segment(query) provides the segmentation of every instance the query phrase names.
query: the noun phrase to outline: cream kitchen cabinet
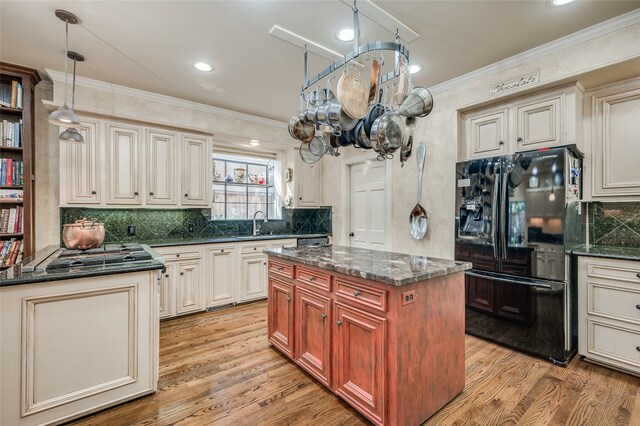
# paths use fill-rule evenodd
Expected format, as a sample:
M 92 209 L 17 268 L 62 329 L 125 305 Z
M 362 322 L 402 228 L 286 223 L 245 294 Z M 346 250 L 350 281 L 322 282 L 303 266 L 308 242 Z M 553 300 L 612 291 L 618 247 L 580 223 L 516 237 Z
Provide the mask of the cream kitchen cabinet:
M 105 129 L 106 137 L 105 141 L 106 159 L 107 204 L 132 205 L 139 205 L 142 201 L 140 194 L 142 185 L 141 180 L 142 175 L 140 166 L 141 154 L 141 128 L 117 123 L 105 122 Z
M 176 133 L 152 129 L 147 129 L 145 135 L 145 155 L 147 175 L 146 204 L 173 205 L 177 205 L 178 181 L 176 166 L 179 152 L 178 147 L 179 140 Z
M 78 130 L 84 139 L 85 143 L 60 142 L 60 190 L 61 204 L 80 204 L 87 205 L 100 204 L 102 192 L 101 185 L 101 175 L 103 168 L 100 139 L 102 128 L 102 122 L 95 120 L 83 120 L 82 125 Z
M 536 263 L 536 276 L 556 280 L 563 280 L 565 276 L 565 254 L 563 250 L 552 244 L 538 244 L 536 251 Z
M 174 278 L 174 271 L 175 267 L 174 263 L 167 262 L 165 265 L 165 270 L 160 278 L 159 301 L 159 318 L 162 319 L 175 316 L 175 285 L 172 285 Z
M 182 201 L 182 205 L 197 206 L 209 206 L 211 198 L 211 174 L 212 162 L 211 139 L 203 136 L 187 135 L 182 135 L 182 190 L 183 194 Z
M 221 306 L 235 303 L 236 299 L 237 265 L 237 248 L 232 245 L 216 245 L 214 246 L 209 246 L 204 251 L 207 281 L 207 294 L 206 307 L 212 307 Z
M 154 249 L 165 259 L 166 270 L 160 282 L 160 318 L 166 318 L 205 310 L 205 288 L 204 284 L 205 280 L 202 262 L 202 249 L 198 246 L 181 246 L 177 247 L 163 247 Z
M 175 276 L 176 284 L 176 315 L 196 312 L 204 310 L 203 289 L 202 263 L 200 259 L 196 260 L 176 262 L 176 272 Z
M 285 183 L 285 207 L 305 208 L 310 207 L 319 207 L 321 196 L 320 188 L 321 166 L 321 162 L 310 165 L 303 162 L 300 158 L 298 148 L 286 149 L 283 171 L 291 170 L 292 174 L 289 181 L 282 179 Z M 290 201 L 287 205 L 288 199 Z
M 589 360 L 640 376 L 640 262 L 636 261 L 580 256 L 578 260 L 578 279 L 579 353 Z
M 60 168 L 60 206 L 123 207 L 137 206 L 159 208 L 174 208 L 182 206 L 208 206 L 211 200 L 211 137 L 206 135 L 187 134 L 158 128 L 83 117 L 81 130 L 86 142 L 82 144 L 61 143 Z
M 463 140 L 463 160 L 473 159 L 569 144 L 576 144 L 581 147 L 582 121 L 582 99 L 583 89 L 577 83 L 572 85 L 556 88 L 464 113 L 462 118 Z
M 589 92 L 585 98 L 585 126 L 584 130 L 587 155 L 585 170 L 585 198 L 597 200 L 640 200 L 640 170 L 637 165 L 640 157 L 640 77 L 629 80 L 601 87 Z
M 244 302 L 259 299 L 266 298 L 268 289 L 267 282 L 267 256 L 263 254 L 244 253 L 240 255 L 241 263 L 241 270 L 240 293 L 238 298 L 238 302 Z M 267 247 L 263 246 L 260 251 Z

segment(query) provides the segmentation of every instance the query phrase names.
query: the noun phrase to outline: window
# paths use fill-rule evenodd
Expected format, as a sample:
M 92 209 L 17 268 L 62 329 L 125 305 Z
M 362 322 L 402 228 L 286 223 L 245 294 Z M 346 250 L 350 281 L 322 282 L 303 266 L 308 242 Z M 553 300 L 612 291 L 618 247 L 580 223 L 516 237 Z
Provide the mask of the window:
M 268 219 L 281 219 L 282 213 L 282 205 L 279 194 L 274 185 L 276 165 L 274 160 L 218 154 L 213 155 L 213 202 L 211 213 L 211 220 L 240 220 L 253 219 L 254 214 L 258 211 L 262 211 Z

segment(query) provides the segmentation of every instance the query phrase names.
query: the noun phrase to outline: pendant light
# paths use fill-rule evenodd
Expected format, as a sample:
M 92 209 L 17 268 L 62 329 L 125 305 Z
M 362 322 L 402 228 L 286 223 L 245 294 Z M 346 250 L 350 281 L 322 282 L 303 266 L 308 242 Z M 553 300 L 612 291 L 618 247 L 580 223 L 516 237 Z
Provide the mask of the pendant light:
M 85 60 L 84 56 L 78 53 L 72 51 L 68 51 L 67 57 L 73 60 L 73 68 L 72 91 L 72 101 L 71 110 L 73 110 L 75 103 L 75 91 L 76 69 L 76 62 L 82 62 Z M 74 128 L 70 127 L 60 134 L 59 139 L 61 141 L 76 143 L 84 143 L 84 137 Z
M 75 24 L 79 23 L 79 19 L 71 13 L 63 10 L 56 10 L 55 15 L 66 24 L 65 27 L 65 73 L 64 100 L 64 105 L 51 113 L 49 116 L 49 122 L 55 125 L 75 128 L 81 126 L 80 120 L 74 112 L 67 105 L 67 65 L 68 43 L 68 28 L 69 24 Z

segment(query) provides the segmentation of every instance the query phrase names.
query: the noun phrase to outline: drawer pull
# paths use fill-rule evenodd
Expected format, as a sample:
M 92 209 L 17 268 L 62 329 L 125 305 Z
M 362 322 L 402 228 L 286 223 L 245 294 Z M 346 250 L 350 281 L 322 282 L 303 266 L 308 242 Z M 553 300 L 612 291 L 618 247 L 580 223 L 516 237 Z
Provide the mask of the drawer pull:
M 360 293 L 360 292 L 356 290 L 355 292 L 354 290 L 354 297 L 358 297 Z
M 316 277 L 314 276 L 310 276 L 309 279 L 309 281 L 313 282 L 314 280 L 315 282 Z
M 279 272 L 283 270 L 285 268 L 281 267 L 277 267 L 277 271 L 279 271 Z
M 343 323 L 343 322 L 338 320 L 337 323 L 336 321 L 337 326 L 341 326 Z
M 323 313 L 322 316 L 322 318 L 323 320 L 327 318 L 327 314 Z

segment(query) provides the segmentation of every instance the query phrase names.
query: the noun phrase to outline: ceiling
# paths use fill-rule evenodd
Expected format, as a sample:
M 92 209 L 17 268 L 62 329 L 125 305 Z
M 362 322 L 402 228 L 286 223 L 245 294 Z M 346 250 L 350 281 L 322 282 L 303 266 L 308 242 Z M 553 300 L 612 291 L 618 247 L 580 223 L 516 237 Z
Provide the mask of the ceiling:
M 64 24 L 54 16 L 54 9 L 64 9 L 78 15 L 82 25 L 70 26 L 70 49 L 85 55 L 86 61 L 78 65 L 78 75 L 108 82 L 286 122 L 299 106 L 298 94 L 303 77 L 303 55 L 301 49 L 269 35 L 269 30 L 277 24 L 337 51 L 347 53 L 353 44 L 339 41 L 333 36 L 337 28 L 353 24 L 351 8 L 339 1 L 43 1 L 15 1 L 1 0 L 0 5 L 0 60 L 38 69 L 44 76 L 44 68 L 63 70 Z M 640 7 L 639 1 L 579 1 L 558 7 L 545 0 L 533 1 L 374 1 L 381 7 L 420 34 L 419 38 L 408 45 L 412 62 L 423 65 L 423 70 L 414 76 L 414 84 L 429 87 Z M 361 43 L 378 40 L 392 41 L 393 34 L 361 15 Z M 328 59 L 310 55 L 310 76 L 329 65 Z M 215 65 L 214 72 L 205 73 L 195 70 L 191 64 L 198 58 Z

